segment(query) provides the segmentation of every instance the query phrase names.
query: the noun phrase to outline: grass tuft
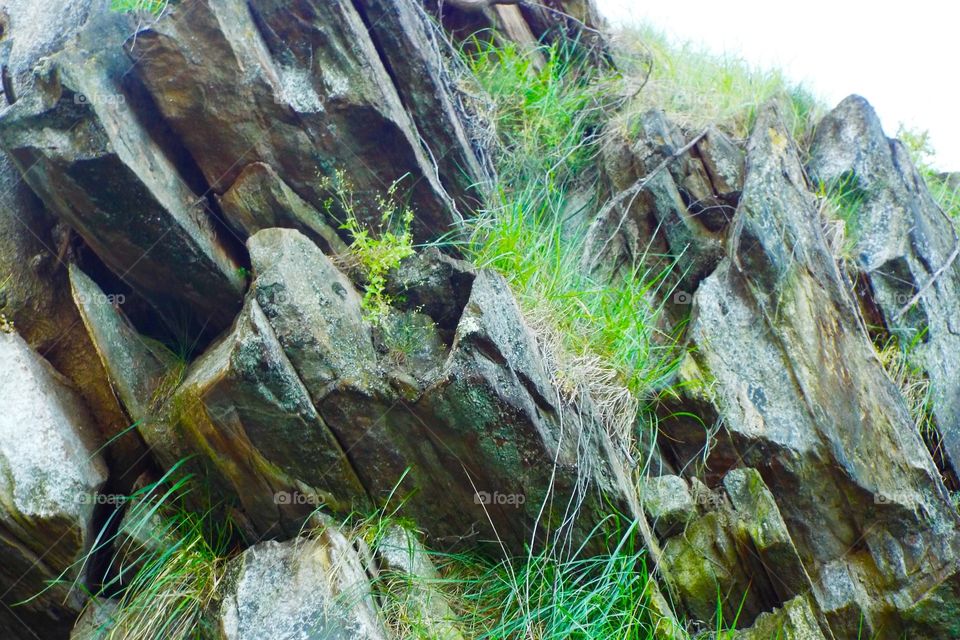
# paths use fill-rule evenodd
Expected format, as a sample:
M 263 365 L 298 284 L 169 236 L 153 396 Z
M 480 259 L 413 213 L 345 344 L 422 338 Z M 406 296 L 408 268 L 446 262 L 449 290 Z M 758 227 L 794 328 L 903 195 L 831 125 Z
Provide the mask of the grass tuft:
M 669 118 L 682 127 L 699 130 L 709 125 L 718 126 L 736 138 L 745 139 L 752 129 L 760 106 L 772 100 L 779 102 L 788 127 L 801 147 L 809 140 L 814 125 L 824 110 L 818 98 L 802 85 L 789 81 L 780 70 L 757 67 L 734 55 L 717 55 L 693 44 L 672 42 L 665 34 L 646 24 L 622 29 L 618 34 L 617 45 L 618 63 L 626 74 L 643 83 L 631 105 L 624 111 L 627 115 L 652 109 L 662 109 Z
M 500 141 L 500 153 L 496 155 L 499 184 L 484 208 L 466 223 L 468 236 L 464 251 L 478 266 L 496 269 L 507 278 L 526 316 L 540 338 L 554 374 L 554 382 L 565 399 L 574 401 L 584 392 L 598 402 L 610 431 L 627 439 L 637 417 L 641 399 L 669 378 L 676 360 L 671 336 L 662 335 L 657 327 L 660 311 L 656 293 L 664 274 L 650 272 L 638 265 L 628 276 L 609 283 L 593 279 L 581 267 L 589 217 L 571 203 L 587 201 L 580 207 L 589 213 L 598 204 L 591 194 L 597 178 L 595 167 L 604 123 L 624 104 L 622 76 L 610 69 L 599 68 L 579 56 L 573 46 L 556 45 L 527 53 L 514 46 L 498 48 L 477 41 L 465 57 L 481 91 L 490 98 L 486 114 Z

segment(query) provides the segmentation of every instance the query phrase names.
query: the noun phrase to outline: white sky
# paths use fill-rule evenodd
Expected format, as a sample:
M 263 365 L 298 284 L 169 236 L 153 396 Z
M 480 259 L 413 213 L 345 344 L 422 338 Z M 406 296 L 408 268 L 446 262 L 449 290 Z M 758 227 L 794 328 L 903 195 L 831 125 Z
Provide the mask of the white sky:
M 900 123 L 930 132 L 939 169 L 960 171 L 960 4 L 954 0 L 916 0 L 896 3 L 890 0 L 810 0 L 788 3 L 771 0 L 596 0 L 601 10 L 614 22 L 647 22 L 680 41 L 690 41 L 716 53 L 736 53 L 753 65 L 780 67 L 792 79 L 800 81 L 832 106 L 851 93 L 858 93 L 870 101 L 882 119 L 887 135 L 894 136 Z

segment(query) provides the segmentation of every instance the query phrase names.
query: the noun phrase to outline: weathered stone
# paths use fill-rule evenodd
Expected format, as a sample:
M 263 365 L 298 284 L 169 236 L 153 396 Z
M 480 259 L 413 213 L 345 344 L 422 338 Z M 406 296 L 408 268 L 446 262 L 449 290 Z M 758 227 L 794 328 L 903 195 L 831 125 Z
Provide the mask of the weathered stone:
M 709 623 L 716 619 L 718 606 L 725 621 L 738 620 L 738 624 L 748 624 L 766 608 L 763 599 L 764 594 L 752 588 L 751 576 L 747 575 L 741 564 L 736 541 L 731 534 L 728 514 L 721 511 L 709 513 L 693 522 L 681 533 L 664 543 L 661 561 L 672 591 L 680 597 L 683 609 L 691 620 Z
M 201 195 L 189 187 L 130 104 L 137 101 L 136 92 L 124 85 L 130 62 L 118 47 L 130 28 L 129 20 L 101 6 L 92 10 L 76 38 L 38 64 L 31 84 L 14 104 L 0 112 L 0 143 L 12 156 L 25 180 L 51 211 L 69 223 L 112 270 L 155 304 L 161 316 L 184 303 L 194 316 L 197 332 L 206 327 L 215 331 L 228 325 L 239 305 L 244 284 L 226 241 L 219 233 Z
M 807 596 L 798 596 L 785 604 L 781 609 L 761 615 L 750 629 L 739 633 L 735 636 L 736 640 L 827 640 L 819 625 L 814 611 Z
M 388 636 L 379 618 L 376 604 L 369 588 L 369 579 L 356 552 L 344 535 L 329 527 L 314 539 L 296 539 L 287 543 L 267 542 L 258 544 L 246 550 L 228 566 L 217 611 L 215 637 L 221 640 L 259 640 L 265 638 L 303 638 L 307 640 L 385 640 Z
M 683 478 L 676 476 L 659 476 L 647 478 L 643 481 L 640 494 L 640 499 L 644 512 L 659 536 L 666 537 L 677 533 L 696 516 L 696 508 L 686 483 Z
M 131 482 L 137 475 L 146 451 L 135 434 L 121 435 L 132 423 L 117 401 L 71 298 L 66 265 L 72 258 L 70 231 L 44 210 L 40 202 L 26 185 L 6 154 L 0 154 L 0 261 L 4 266 L 4 275 L 0 277 L 0 314 L 35 351 L 40 354 L 59 372 L 69 379 L 92 413 L 103 441 L 111 443 L 105 452 L 110 467 L 118 482 Z
M 466 305 L 476 271 L 470 263 L 447 256 L 432 246 L 404 260 L 387 277 L 387 290 L 399 308 L 421 311 L 429 316 L 444 330 L 453 331 Z
M 407 378 L 407 384 L 383 373 L 397 364 L 384 361 L 376 350 L 362 312 L 359 297 L 348 280 L 301 233 L 273 228 L 254 235 L 248 243 L 255 274 L 253 293 L 324 420 L 347 452 L 364 486 L 377 503 L 389 498 L 404 502 L 404 511 L 435 538 L 452 542 L 477 532 L 519 549 L 532 538 L 531 525 L 539 523 L 539 536 L 559 523 L 568 504 L 578 504 L 582 514 L 572 525 L 581 538 L 610 510 L 598 497 L 605 494 L 629 512 L 634 507 L 625 473 L 617 468 L 611 443 L 587 403 L 577 412 L 557 398 L 537 345 L 504 279 L 490 272 L 480 272 L 472 282 L 469 297 L 457 322 L 449 353 L 429 356 L 437 365 L 435 373 L 423 379 L 424 370 Z M 542 512 L 541 505 L 550 495 L 555 506 Z M 425 281 L 429 291 L 438 280 L 431 275 Z
M 29 637 L 20 624 L 37 631 L 67 633 L 82 603 L 82 594 L 61 584 L 48 589 L 47 581 L 62 578 L 68 582 L 77 577 L 78 561 L 93 540 L 92 522 L 96 493 L 107 478 L 107 470 L 97 450 L 99 436 L 86 408 L 61 376 L 31 350 L 19 336 L 0 332 L 0 407 L 0 505 L 0 545 L 4 559 L 0 566 L 0 587 L 4 604 L 0 626 L 11 638 Z M 28 600 L 24 605 L 12 608 L 13 604 Z
M 848 215 L 852 216 L 848 233 L 855 239 L 854 259 L 869 279 L 871 292 L 889 328 L 905 345 L 918 343 L 912 355 L 930 378 L 933 411 L 946 453 L 956 473 L 960 468 L 960 361 L 953 355 L 960 351 L 960 324 L 956 318 L 960 302 L 960 243 L 954 222 L 940 210 L 914 166 L 904 145 L 885 136 L 878 116 L 863 98 L 851 95 L 818 124 L 809 166 L 813 179 L 847 190 L 860 201 Z
M 425 10 L 420 0 L 361 0 L 359 5 L 384 64 L 436 168 L 438 178 L 460 207 L 464 215 L 478 205 L 484 190 L 491 188 L 492 170 L 486 155 L 491 150 L 482 148 L 467 124 L 465 100 L 448 65 L 447 58 L 450 53 L 445 36 Z
M 138 334 L 107 294 L 74 264 L 69 266 L 69 276 L 74 301 L 113 389 L 134 421 L 146 419 L 155 407 L 157 392 L 164 380 L 176 367 L 173 354 L 160 345 Z
M 453 219 L 443 187 L 366 27 L 354 4 L 345 0 L 276 1 L 251 5 L 240 0 L 198 0 L 182 7 L 171 6 L 164 19 L 152 22 L 127 42 L 134 71 L 152 95 L 164 117 L 192 155 L 214 193 L 226 193 L 249 163 L 267 163 L 290 188 L 320 212 L 330 194 L 320 177 L 335 178 L 336 170 L 343 170 L 354 188 L 359 214 L 379 223 L 375 199 L 399 180 L 401 191 L 408 190 L 417 216 L 414 224 L 417 238 L 431 238 L 443 234 Z M 437 111 L 435 119 L 448 116 Z
M 442 581 L 427 552 L 415 534 L 398 526 L 392 526 L 378 543 L 376 549 L 379 566 L 378 583 L 390 594 L 387 601 L 403 615 L 403 622 L 410 630 L 411 637 L 421 637 L 436 640 L 464 640 L 464 636 L 457 626 L 455 614 L 441 589 Z
M 869 598 L 858 576 L 851 573 L 852 566 L 843 560 L 838 560 L 822 566 L 819 570 L 814 592 L 816 604 L 827 620 L 831 629 L 838 638 L 873 637 L 874 628 L 867 616 L 869 612 Z
M 678 292 L 682 297 L 677 303 L 686 308 L 696 283 L 711 272 L 722 256 L 721 234 L 732 216 L 732 206 L 736 200 L 737 167 L 742 161 L 736 154 L 736 148 L 717 131 L 697 140 L 712 160 L 706 165 L 696 147 L 679 154 L 695 137 L 686 135 L 659 111 L 649 111 L 641 116 L 636 124 L 638 132 L 633 140 L 623 132 L 612 135 L 605 149 L 605 168 L 613 189 L 615 206 L 604 207 L 588 231 L 583 262 L 584 269 L 606 273 L 629 272 L 638 265 L 654 265 L 655 270 L 665 267 L 664 259 L 668 257 L 676 262 Z M 712 184 L 710 168 L 718 172 L 718 185 Z
M 811 584 L 775 500 L 756 470 L 747 468 L 739 468 L 727 474 L 723 482 L 724 487 L 736 514 L 736 534 L 741 543 L 742 565 L 749 567 L 757 585 L 763 585 L 781 601 L 785 602 L 794 596 L 809 591 Z
M 248 244 L 255 275 L 253 290 L 258 305 L 269 320 L 277 337 L 318 407 L 332 387 L 346 381 L 356 381 L 358 385 L 373 388 L 383 385 L 378 376 L 377 356 L 372 339 L 369 325 L 364 321 L 360 297 L 351 283 L 316 246 L 300 233 L 282 229 L 267 229 L 253 236 Z
M 117 609 L 117 602 L 113 600 L 102 600 L 95 602 L 90 602 L 78 619 L 70 635 L 70 640 L 108 640 L 114 625 L 113 615 Z
M 945 598 L 957 580 L 957 516 L 900 395 L 879 364 L 846 283 L 826 244 L 815 203 L 806 186 L 803 171 L 775 111 L 763 110 L 748 146 L 746 182 L 729 242 L 729 257 L 698 287 L 690 330 L 700 370 L 710 377 L 709 385 L 727 437 L 714 442 L 709 455 L 755 467 L 767 485 L 807 571 L 816 584 L 822 567 L 843 558 L 855 574 L 869 577 L 861 582 L 869 598 L 865 604 L 885 620 L 885 632 L 900 632 L 906 603 L 918 601 L 935 586 Z M 943 633 L 933 620 L 926 633 Z M 670 420 L 660 425 L 669 440 Z M 887 600 L 897 593 L 898 604 Z
M 307 516 L 320 505 L 344 516 L 367 505 L 367 498 L 345 451 L 312 404 L 311 399 L 255 299 L 249 297 L 231 333 L 218 342 L 192 365 L 185 379 L 170 402 L 167 420 L 176 426 L 181 449 L 202 453 L 203 462 L 211 471 L 209 479 L 222 491 L 221 495 L 236 498 L 253 527 L 262 536 L 288 536 L 297 534 Z M 180 454 L 177 450 L 166 453 L 170 459 Z
M 260 162 L 247 165 L 219 201 L 226 220 L 240 237 L 245 239 L 260 230 L 275 227 L 292 228 L 300 230 L 327 252 L 340 254 L 345 253 L 347 248 L 328 219 L 320 212 L 301 198 L 281 179 L 270 165 Z

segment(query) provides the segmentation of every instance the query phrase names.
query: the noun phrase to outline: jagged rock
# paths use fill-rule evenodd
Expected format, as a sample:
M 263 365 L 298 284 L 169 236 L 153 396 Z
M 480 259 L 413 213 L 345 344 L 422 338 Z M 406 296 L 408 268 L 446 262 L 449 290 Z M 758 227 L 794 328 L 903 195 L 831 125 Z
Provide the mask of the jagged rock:
M 705 134 L 686 135 L 659 111 L 649 111 L 638 118 L 636 139 L 627 138 L 623 132 L 612 134 L 605 147 L 604 165 L 615 195 L 612 204 L 603 208 L 588 230 L 583 266 L 590 271 L 605 273 L 630 272 L 635 265 L 659 261 L 668 256 L 675 260 L 680 275 L 676 303 L 686 307 L 696 283 L 711 272 L 723 255 L 722 236 L 732 216 L 742 183 L 742 152 L 718 130 L 709 128 Z M 692 140 L 696 144 L 686 152 L 678 155 Z
M 320 212 L 301 198 L 281 179 L 270 165 L 260 162 L 256 162 L 247 165 L 219 201 L 226 220 L 243 239 L 263 229 L 275 227 L 294 228 L 300 230 L 329 253 L 345 254 L 347 248 L 328 219 Z
M 696 508 L 685 480 L 681 477 L 669 475 L 648 478 L 643 481 L 640 496 L 641 504 L 648 520 L 652 523 L 655 530 L 660 537 L 667 537 L 678 532 L 696 516 Z
M 192 365 L 185 379 L 169 403 L 167 421 L 175 425 L 180 441 L 175 451 L 202 453 L 203 461 L 212 472 L 208 477 L 227 496 L 235 496 L 256 531 L 262 536 L 289 536 L 297 534 L 305 518 L 319 506 L 343 515 L 365 508 L 369 501 L 344 448 L 320 416 L 255 298 L 249 297 L 231 333 L 218 342 Z
M 4 275 L 0 277 L 0 314 L 35 351 L 43 356 L 59 372 L 69 379 L 92 413 L 103 440 L 111 443 L 106 452 L 110 468 L 119 483 L 132 481 L 139 472 L 146 451 L 135 434 L 121 435 L 131 423 L 116 399 L 96 356 L 96 351 L 79 318 L 70 293 L 66 265 L 71 258 L 70 232 L 43 209 L 42 205 L 26 185 L 6 154 L 0 154 L 0 261 L 4 266 Z M 112 293 L 114 301 L 121 299 Z
M 10 153 L 27 182 L 49 210 L 71 225 L 119 278 L 132 285 L 155 305 L 161 317 L 184 305 L 193 314 L 198 331 L 205 327 L 215 331 L 228 325 L 239 305 L 244 284 L 231 253 L 228 240 L 218 233 L 203 198 L 178 175 L 178 170 L 132 106 L 138 100 L 135 90 L 125 85 L 130 63 L 119 47 L 133 23 L 101 5 L 91 9 L 81 30 L 58 51 L 40 61 L 29 84 L 24 86 L 17 101 L 0 112 L 0 145 Z
M 546 0 L 538 4 L 524 3 L 520 6 L 514 6 L 510 3 L 499 4 L 493 1 L 477 0 L 453 0 L 442 2 L 435 0 L 421 0 L 456 38 L 465 40 L 478 34 L 494 38 L 498 41 L 511 41 L 532 50 L 537 43 L 545 41 L 550 42 L 566 36 L 569 42 L 580 42 L 595 58 L 602 58 L 607 44 L 601 34 L 607 26 L 593 0 Z
M 174 355 L 160 345 L 138 334 L 107 294 L 74 264 L 69 266 L 69 277 L 74 301 L 112 387 L 133 420 L 138 421 L 148 418 L 157 401 L 156 395 L 164 380 L 176 367 Z
M 446 36 L 424 9 L 420 0 L 360 0 L 359 5 L 384 64 L 436 168 L 437 178 L 460 205 L 464 214 L 479 204 L 479 197 L 492 179 L 490 160 L 468 125 L 470 115 L 447 62 L 450 52 Z
M 186 7 L 171 6 L 165 18 L 150 23 L 127 42 L 134 70 L 155 100 L 159 109 L 190 153 L 215 193 L 225 194 L 250 163 L 268 164 L 291 189 L 320 212 L 330 193 L 320 178 L 334 178 L 336 170 L 343 170 L 355 188 L 358 212 L 379 223 L 375 199 L 401 178 L 400 190 L 409 190 L 417 217 L 414 224 L 419 239 L 442 235 L 453 220 L 446 195 L 415 127 L 356 7 L 346 0 L 281 1 L 254 5 L 238 0 L 197 0 Z M 439 120 L 452 114 L 438 111 L 430 116 Z
M 672 591 L 679 595 L 681 608 L 691 620 L 709 623 L 716 618 L 718 605 L 725 621 L 737 619 L 742 623 L 749 623 L 765 608 L 757 593 L 749 590 L 750 578 L 745 572 L 737 552 L 737 544 L 730 532 L 726 512 L 711 512 L 694 521 L 683 532 L 665 542 L 661 559 L 663 573 Z
M 756 470 L 741 467 L 728 473 L 724 479 L 725 497 L 701 485 L 696 488 L 696 500 L 692 499 L 685 484 L 681 485 L 690 508 L 685 512 L 688 521 L 681 531 L 674 528 L 665 544 L 661 564 L 665 577 L 674 593 L 678 595 L 693 618 L 710 623 L 710 614 L 716 615 L 718 600 L 726 624 L 741 627 L 751 624 L 761 612 L 780 606 L 796 596 L 811 591 L 811 585 L 776 502 Z M 692 521 L 694 502 L 705 515 Z M 665 486 L 676 485 L 676 481 L 668 481 Z
M 307 640 L 384 640 L 388 637 L 379 616 L 376 604 L 369 588 L 369 579 L 356 552 L 345 537 L 333 528 L 327 528 L 315 539 L 296 539 L 287 543 L 265 542 L 249 548 L 229 564 L 216 613 L 215 637 L 221 640 L 259 640 L 265 638 L 303 638 Z
M 539 522 L 542 531 L 550 530 L 570 504 L 579 504 L 582 516 L 573 524 L 577 535 L 583 536 L 610 508 L 598 501 L 600 489 L 627 512 L 635 508 L 628 482 L 614 461 L 613 448 L 588 404 L 578 414 L 557 398 L 538 347 L 504 279 L 490 272 L 480 272 L 474 279 L 447 354 L 435 354 L 435 373 L 420 382 L 415 375 L 397 375 L 394 362 L 385 362 L 376 349 L 353 286 L 309 240 L 295 231 L 272 229 L 255 234 L 248 243 L 255 276 L 252 292 L 322 417 L 348 454 L 359 477 L 374 501 L 404 500 L 404 510 L 435 538 L 453 541 L 482 532 L 484 538 L 497 537 L 517 549 L 530 540 L 532 523 Z M 541 503 L 552 495 L 554 507 L 541 514 Z M 432 274 L 424 280 L 429 291 L 439 281 Z M 430 372 L 421 362 L 419 374 Z
M 740 468 L 732 471 L 725 476 L 723 484 L 735 514 L 735 533 L 741 549 L 741 564 L 749 568 L 755 585 L 774 594 L 781 601 L 785 602 L 795 595 L 807 592 L 812 586 L 776 502 L 757 471 L 749 468 Z
M 0 619 L 0 628 L 8 638 L 35 637 L 37 631 L 51 634 L 68 632 L 83 602 L 79 592 L 61 584 L 46 590 L 47 581 L 63 577 L 67 584 L 78 575 L 78 561 L 93 539 L 95 494 L 107 479 L 107 468 L 98 452 L 99 436 L 87 410 L 63 378 L 29 348 L 19 336 L 0 332 L 0 406 L 4 407 L 0 417 L 0 537 L 3 559 L 0 565 L 0 587 L 4 604 Z M 39 596 L 16 608 L 12 605 Z
M 953 355 L 960 352 L 960 323 L 956 312 L 960 305 L 960 244 L 954 222 L 939 209 L 901 142 L 886 138 L 876 113 L 862 97 L 850 96 L 825 117 L 817 128 L 809 165 L 813 178 L 845 190 L 860 201 L 851 212 L 850 233 L 855 243 L 855 261 L 869 279 L 873 299 L 882 312 L 888 328 L 900 337 L 904 345 L 918 343 L 913 355 L 931 380 L 933 413 L 954 473 L 960 470 L 960 361 Z
M 904 402 L 878 362 L 854 301 L 826 243 L 815 204 L 804 179 L 802 168 L 776 113 L 770 107 L 762 112 L 748 146 L 746 181 L 729 242 L 729 256 L 697 289 L 690 331 L 697 361 L 723 423 L 725 436 L 711 443 L 707 465 L 715 458 L 755 467 L 769 488 L 807 573 L 817 585 L 825 568 L 838 560 L 848 565 L 868 594 L 866 622 L 891 634 L 908 630 L 920 638 L 945 632 L 934 617 L 908 626 L 905 612 L 915 603 L 932 595 L 950 602 L 958 562 L 957 517 L 934 465 L 914 427 Z M 669 443 L 672 424 L 660 423 Z
M 466 305 L 476 272 L 472 265 L 464 261 L 451 258 L 432 246 L 404 260 L 387 277 L 387 291 L 399 308 L 411 310 L 419 310 L 431 317 L 438 326 L 447 331 L 453 331 Z
M 70 640 L 108 640 L 114 623 L 113 616 L 118 607 L 115 600 L 103 600 L 89 603 L 80 616 L 70 634 Z
M 735 640 L 827 640 L 820 627 L 808 597 L 798 596 L 785 604 L 781 609 L 761 615 L 750 629 L 736 634 Z
M 441 579 L 427 552 L 415 534 L 398 526 L 392 526 L 377 544 L 376 553 L 379 561 L 378 582 L 390 594 L 385 598 L 403 617 L 403 623 L 408 626 L 413 637 L 429 638 L 433 640 L 464 640 L 464 636 L 456 624 L 456 616 L 440 587 Z

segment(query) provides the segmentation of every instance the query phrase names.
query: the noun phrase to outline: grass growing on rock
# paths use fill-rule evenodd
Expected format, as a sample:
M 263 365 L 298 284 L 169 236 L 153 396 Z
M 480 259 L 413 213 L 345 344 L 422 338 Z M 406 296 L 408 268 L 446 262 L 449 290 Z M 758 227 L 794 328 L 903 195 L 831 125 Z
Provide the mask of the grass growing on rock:
M 105 639 L 152 640 L 159 638 L 185 640 L 210 636 L 204 625 L 204 616 L 216 596 L 218 585 L 224 573 L 232 534 L 230 526 L 208 511 L 198 513 L 187 506 L 185 499 L 198 483 L 192 476 L 181 473 L 179 463 L 158 481 L 134 492 L 127 501 L 128 509 L 118 532 L 113 534 L 110 520 L 105 524 L 83 564 L 91 563 L 97 554 L 112 548 L 110 564 L 106 569 L 106 578 L 97 592 L 92 594 L 87 607 L 109 606 L 110 599 L 118 596 L 115 606 L 98 629 L 96 637 Z M 112 518 L 119 518 L 123 512 L 118 510 Z
M 500 48 L 479 44 L 465 58 L 486 100 L 486 118 L 493 126 L 500 146 L 495 158 L 499 181 L 485 208 L 466 223 L 469 237 L 464 250 L 478 266 L 494 268 L 507 278 L 527 317 L 549 348 L 558 389 L 569 399 L 586 390 L 607 409 L 611 431 L 625 434 L 637 416 L 636 401 L 668 378 L 675 360 L 670 336 L 661 335 L 656 326 L 660 310 L 654 294 L 662 282 L 662 273 L 649 273 L 639 264 L 632 275 L 616 282 L 600 282 L 583 273 L 581 266 L 587 222 L 599 204 L 593 190 L 597 180 L 596 166 L 603 124 L 623 102 L 621 77 L 611 70 L 594 67 L 572 49 L 555 46 L 527 53 L 512 45 Z
M 618 64 L 640 86 L 625 114 L 654 108 L 663 110 L 669 118 L 681 126 L 697 130 L 709 125 L 718 126 L 736 138 L 744 139 L 750 134 L 760 106 L 772 100 L 779 103 L 788 128 L 802 148 L 809 139 L 814 125 L 823 113 L 823 107 L 817 97 L 803 86 L 787 79 L 780 70 L 755 66 L 734 55 L 718 55 L 693 44 L 672 42 L 665 34 L 650 26 L 639 25 L 622 29 L 617 36 L 614 49 Z
M 423 550 L 436 569 L 436 575 L 422 576 L 385 571 L 374 578 L 373 587 L 394 637 L 409 640 L 449 640 L 456 638 L 483 640 L 534 638 L 538 640 L 598 640 L 608 638 L 627 640 L 654 640 L 658 616 L 647 607 L 652 582 L 646 568 L 644 552 L 636 547 L 636 524 L 620 526 L 620 537 L 609 542 L 610 552 L 598 555 L 575 554 L 561 559 L 549 549 L 526 557 L 496 561 L 466 553 L 445 553 Z M 400 527 L 417 536 L 412 524 L 382 512 L 348 527 L 347 536 L 376 551 L 393 530 Z M 423 608 L 424 599 L 441 599 L 445 606 Z M 446 609 L 447 617 L 438 620 L 436 614 Z

